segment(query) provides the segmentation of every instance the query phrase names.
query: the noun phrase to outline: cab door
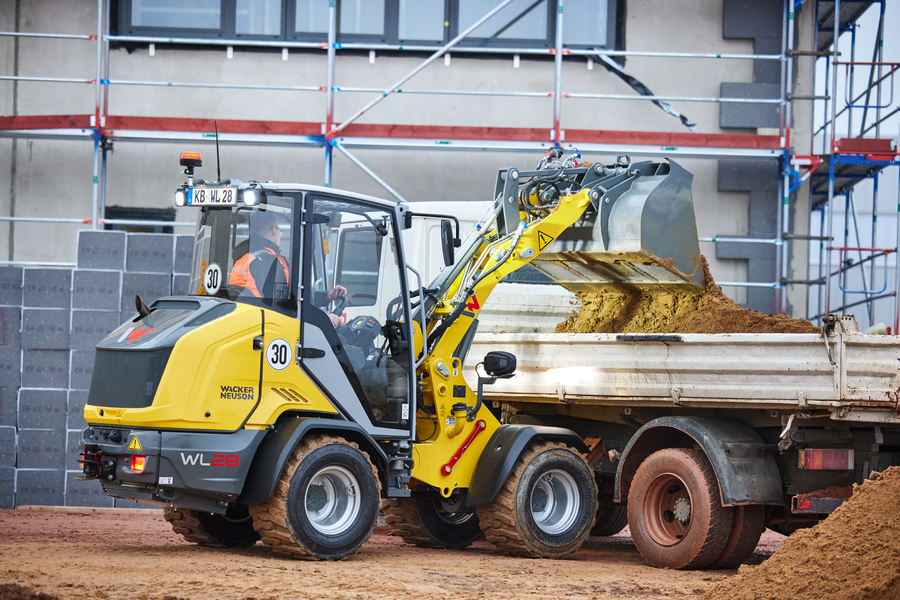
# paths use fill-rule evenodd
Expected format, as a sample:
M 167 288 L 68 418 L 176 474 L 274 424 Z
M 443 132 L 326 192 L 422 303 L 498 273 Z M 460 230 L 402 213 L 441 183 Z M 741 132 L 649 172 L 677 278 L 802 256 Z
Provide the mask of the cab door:
M 303 286 L 301 306 L 301 347 L 298 358 L 302 367 L 347 418 L 361 425 L 374 437 L 382 439 L 409 439 L 414 428 L 414 408 L 411 401 L 415 375 L 410 352 L 404 350 L 401 340 L 410 340 L 409 297 L 399 239 L 398 217 L 394 206 L 335 196 L 310 194 L 306 196 L 303 256 Z M 391 311 L 376 311 L 379 297 L 390 298 Z M 395 340 L 394 344 L 387 343 L 386 330 Z M 354 307 L 347 313 L 347 305 Z

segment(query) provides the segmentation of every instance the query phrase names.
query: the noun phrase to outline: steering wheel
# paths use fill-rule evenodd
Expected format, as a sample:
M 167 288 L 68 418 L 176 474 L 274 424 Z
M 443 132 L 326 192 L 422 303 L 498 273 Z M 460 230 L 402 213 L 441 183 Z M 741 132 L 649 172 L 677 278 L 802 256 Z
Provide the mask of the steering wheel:
M 398 295 L 389 302 L 386 311 L 386 320 L 390 321 L 393 320 L 398 320 L 402 313 L 402 295 Z
M 349 301 L 348 295 L 345 294 L 344 296 L 338 296 L 334 301 L 334 309 L 330 312 L 336 316 L 340 317 L 344 310 L 347 306 Z

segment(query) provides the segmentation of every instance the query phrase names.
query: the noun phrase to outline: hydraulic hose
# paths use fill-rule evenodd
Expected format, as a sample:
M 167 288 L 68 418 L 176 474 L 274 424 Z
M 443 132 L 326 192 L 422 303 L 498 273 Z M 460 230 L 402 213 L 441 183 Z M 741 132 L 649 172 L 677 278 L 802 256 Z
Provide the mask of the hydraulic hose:
M 466 308 L 468 298 L 474 294 L 474 288 L 486 277 L 495 271 L 506 262 L 513 253 L 520 239 L 524 233 L 526 226 L 525 222 L 520 222 L 519 225 L 513 235 L 509 248 L 503 258 L 492 267 L 484 272 L 464 289 L 464 297 L 449 315 L 443 318 L 441 322 L 432 332 L 428 338 L 428 349 L 433 348 L 433 345 L 444 333 L 459 317 Z

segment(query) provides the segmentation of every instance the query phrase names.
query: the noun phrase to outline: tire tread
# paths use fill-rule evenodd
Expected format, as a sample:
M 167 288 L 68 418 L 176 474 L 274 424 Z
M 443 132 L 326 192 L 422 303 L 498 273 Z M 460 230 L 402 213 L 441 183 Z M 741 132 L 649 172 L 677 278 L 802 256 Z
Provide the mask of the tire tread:
M 476 509 L 481 527 L 485 534 L 486 540 L 508 555 L 540 558 L 548 556 L 533 546 L 518 525 L 515 496 L 518 487 L 527 467 L 535 457 L 544 452 L 555 449 L 570 449 L 563 444 L 546 442 L 537 442 L 528 447 L 515 464 L 508 478 L 492 502 Z M 559 558 L 577 550 L 580 544 L 569 550 L 554 554 L 552 558 Z M 579 454 L 572 452 L 577 456 L 590 468 L 586 460 Z M 588 531 L 594 526 L 592 521 Z
M 372 470 L 380 497 L 381 489 L 380 478 L 368 454 L 355 443 L 341 437 L 325 434 L 316 434 L 304 438 L 295 448 L 286 463 L 271 498 L 266 503 L 249 506 L 255 530 L 260 534 L 262 543 L 271 547 L 276 553 L 307 560 L 321 560 L 296 542 L 291 531 L 287 516 L 287 499 L 290 480 L 303 459 L 317 449 L 330 444 L 343 444 L 357 449 L 365 458 Z M 371 529 L 363 544 L 372 536 Z

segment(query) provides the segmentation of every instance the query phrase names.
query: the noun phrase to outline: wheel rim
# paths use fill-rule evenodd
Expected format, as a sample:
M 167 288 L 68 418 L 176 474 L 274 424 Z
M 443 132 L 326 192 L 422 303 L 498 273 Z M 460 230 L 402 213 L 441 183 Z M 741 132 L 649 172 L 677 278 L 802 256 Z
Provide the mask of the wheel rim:
M 329 466 L 318 471 L 307 487 L 305 494 L 306 515 L 313 528 L 323 535 L 335 536 L 344 533 L 357 521 L 361 508 L 361 499 L 358 493 L 359 485 L 355 476 L 347 469 L 337 466 Z
M 532 489 L 530 500 L 531 513 L 535 523 L 540 530 L 550 535 L 559 535 L 569 530 L 575 523 L 578 517 L 581 501 L 577 486 L 573 477 L 565 471 L 554 469 L 542 474 Z
M 643 504 L 643 511 L 647 531 L 654 541 L 663 546 L 672 546 L 681 541 L 690 531 L 692 519 L 692 505 L 690 493 L 683 480 L 674 474 L 662 474 L 653 480 L 648 487 Z

